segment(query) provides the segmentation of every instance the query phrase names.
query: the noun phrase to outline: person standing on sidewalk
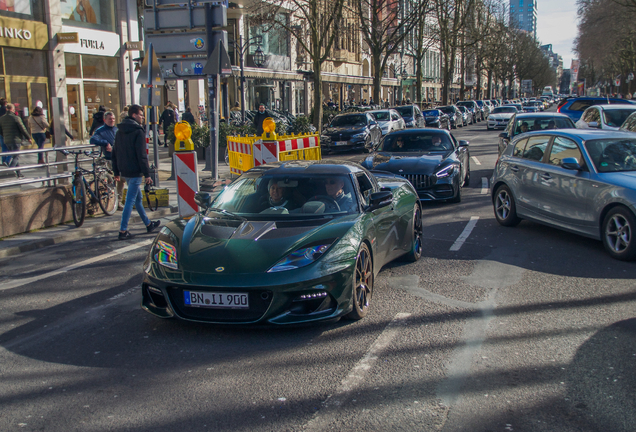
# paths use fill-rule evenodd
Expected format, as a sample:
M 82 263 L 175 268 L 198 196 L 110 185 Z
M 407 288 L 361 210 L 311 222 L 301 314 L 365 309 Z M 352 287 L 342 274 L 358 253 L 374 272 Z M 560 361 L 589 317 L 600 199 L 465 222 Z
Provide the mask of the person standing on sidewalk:
M 263 127 L 263 122 L 268 116 L 268 115 L 265 111 L 265 105 L 261 103 L 259 106 L 258 112 L 255 115 L 253 121 L 254 126 L 256 130 L 256 136 L 262 136 L 264 132 Z
M 89 139 L 91 144 L 102 147 L 102 153 L 110 168 L 112 169 L 112 152 L 115 141 L 115 137 L 118 129 L 115 125 L 115 114 L 111 111 L 107 111 L 104 115 L 104 125 L 96 130 L 92 137 Z M 119 197 L 121 197 L 123 192 L 124 181 L 120 180 L 115 183 Z M 119 210 L 123 210 L 123 204 L 118 203 Z
M 42 108 L 37 107 L 32 110 L 31 117 L 30 115 L 28 119 L 28 124 L 31 134 L 37 145 L 39 149 L 43 149 L 46 138 L 46 133 L 50 126 L 44 117 Z M 38 153 L 38 164 L 44 164 L 44 153 Z
M 176 123 L 176 118 L 172 103 L 168 101 L 168 103 L 164 111 L 163 111 L 159 120 L 159 125 L 162 126 L 163 131 L 164 135 L 164 147 L 168 147 L 168 130 L 172 124 Z
M 5 98 L 0 98 L 0 117 L 4 116 L 6 113 L 6 106 L 7 102 Z M 9 151 L 5 144 L 3 136 L 0 133 L 0 139 L 1 149 L 2 153 L 5 153 Z M 11 156 L 4 156 L 3 154 L 2 159 L 2 164 L 5 166 L 9 166 L 10 163 L 12 158 Z
M 183 116 L 183 120 L 189 123 L 191 126 L 195 124 L 195 120 L 194 116 L 191 111 L 191 109 L 189 106 L 186 110 L 186 111 Z
M 89 136 L 92 136 L 96 129 L 104 125 L 104 113 L 106 112 L 106 108 L 105 107 L 100 105 L 97 113 L 93 114 L 93 121 L 89 132 Z
M 141 186 L 144 181 L 148 185 L 152 184 L 146 150 L 144 123 L 144 111 L 142 106 L 132 104 L 129 109 L 129 116 L 118 125 L 118 130 L 115 136 L 115 142 L 112 154 L 112 163 L 115 180 L 120 181 L 122 176 L 127 181 L 128 187 L 119 233 L 119 240 L 127 240 L 135 237 L 128 231 L 128 224 L 132 211 L 133 204 L 135 206 L 139 215 L 146 226 L 148 234 L 160 226 L 161 221 L 151 221 L 147 216 L 143 206 Z
M 32 141 L 32 138 L 27 131 L 21 119 L 15 113 L 15 107 L 12 103 L 6 105 L 7 112 L 4 116 L 0 117 L 0 135 L 2 135 L 5 141 L 5 145 L 9 151 L 16 151 L 20 150 L 23 138 Z M 9 165 L 11 167 L 19 167 L 19 155 L 14 155 Z M 16 178 L 25 177 L 19 170 L 16 170 Z

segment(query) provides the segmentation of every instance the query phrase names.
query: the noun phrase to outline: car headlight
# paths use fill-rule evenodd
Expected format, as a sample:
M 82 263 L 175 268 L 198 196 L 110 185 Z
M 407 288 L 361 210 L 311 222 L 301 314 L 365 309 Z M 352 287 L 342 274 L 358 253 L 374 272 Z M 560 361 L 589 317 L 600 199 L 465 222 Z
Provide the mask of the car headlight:
M 353 140 L 354 139 L 361 138 L 366 138 L 367 134 L 366 130 L 365 132 L 360 133 L 352 135 Z
M 299 249 L 291 253 L 268 270 L 268 273 L 291 270 L 307 266 L 315 261 L 325 254 L 330 247 L 333 241 L 323 242 L 318 245 L 307 246 Z
M 172 269 L 178 269 L 178 263 L 176 243 L 176 236 L 167 227 L 163 227 L 158 235 L 152 252 L 154 260 L 160 265 Z
M 438 179 L 447 177 L 453 173 L 454 171 L 455 166 L 454 165 L 450 165 L 436 172 L 435 175 Z
M 414 125 L 414 121 L 412 120 L 410 121 L 405 121 L 405 125 L 408 126 L 412 126 Z

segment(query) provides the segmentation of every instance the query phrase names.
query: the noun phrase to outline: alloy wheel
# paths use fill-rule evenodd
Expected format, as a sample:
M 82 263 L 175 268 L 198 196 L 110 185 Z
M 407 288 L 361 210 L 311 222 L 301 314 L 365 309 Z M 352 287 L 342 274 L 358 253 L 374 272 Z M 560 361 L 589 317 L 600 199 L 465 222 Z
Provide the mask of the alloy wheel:
M 511 198 L 506 190 L 500 190 L 496 198 L 495 210 L 499 218 L 503 220 L 507 219 L 510 214 L 511 208 Z
M 606 241 L 612 250 L 617 253 L 621 253 L 629 247 L 631 240 L 631 226 L 625 217 L 622 214 L 618 213 L 612 216 L 606 226 L 605 231 Z

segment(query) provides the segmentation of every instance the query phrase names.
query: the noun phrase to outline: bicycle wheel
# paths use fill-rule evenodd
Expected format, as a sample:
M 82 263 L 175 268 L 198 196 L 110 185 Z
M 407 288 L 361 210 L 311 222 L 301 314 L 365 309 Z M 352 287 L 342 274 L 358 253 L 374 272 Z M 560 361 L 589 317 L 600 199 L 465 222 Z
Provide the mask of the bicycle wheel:
M 73 198 L 72 207 L 72 211 L 74 223 L 76 227 L 80 227 L 83 223 L 85 218 L 87 201 L 86 198 L 86 191 L 84 183 L 82 177 L 75 177 L 72 187 L 72 200 Z
M 100 207 L 105 214 L 111 216 L 117 211 L 118 203 L 118 193 L 116 187 L 116 183 L 113 176 L 107 173 L 101 173 L 98 178 L 97 187 L 97 196 Z

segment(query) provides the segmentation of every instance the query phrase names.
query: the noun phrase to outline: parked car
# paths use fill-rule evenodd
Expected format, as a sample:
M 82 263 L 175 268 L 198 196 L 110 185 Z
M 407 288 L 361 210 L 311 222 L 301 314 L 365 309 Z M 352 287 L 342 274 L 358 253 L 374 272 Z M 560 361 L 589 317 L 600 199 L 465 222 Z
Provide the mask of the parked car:
M 143 267 L 142 308 L 159 318 L 178 318 L 189 321 L 224 324 L 249 324 L 258 323 L 283 325 L 328 320 L 342 316 L 358 320 L 367 315 L 373 294 L 375 278 L 385 264 L 401 256 L 415 262 L 422 253 L 422 214 L 416 191 L 405 178 L 386 173 L 372 174 L 357 164 L 346 161 L 302 161 L 294 160 L 263 165 L 249 170 L 222 191 L 213 201 L 208 193 L 196 193 L 195 200 L 202 210 L 192 218 L 169 221 L 153 241 Z M 276 204 L 271 201 L 273 193 L 281 195 L 286 204 Z
M 444 113 L 448 115 L 451 124 L 451 128 L 456 128 L 463 125 L 463 115 L 455 105 L 449 105 L 447 106 L 441 106 L 437 108 Z
M 498 154 L 501 155 L 506 148 L 516 136 L 527 132 L 539 130 L 566 129 L 574 129 L 575 125 L 570 118 L 562 114 L 551 112 L 546 112 L 542 113 L 519 113 L 513 114 L 508 123 L 505 130 L 499 135 Z
M 628 117 L 632 113 L 636 112 L 636 104 L 616 104 L 614 105 L 595 105 L 590 107 L 585 110 L 581 117 L 576 123 L 576 128 L 588 128 L 603 129 L 618 130 Z
M 451 130 L 451 123 L 448 115 L 438 109 L 423 110 L 423 114 L 426 122 L 426 127 L 433 127 L 435 128 Z
M 490 113 L 491 107 L 490 101 L 484 100 L 477 100 L 476 102 L 479 107 L 481 114 L 481 119 L 482 121 L 486 119 Z
M 621 132 L 622 131 L 636 132 L 636 113 L 632 113 L 625 121 L 620 128 Z
M 473 120 L 473 115 L 467 107 L 463 106 L 457 106 L 458 109 L 462 115 L 462 119 L 463 121 L 462 126 L 467 126 L 468 124 L 472 124 Z
M 632 132 L 612 131 L 602 131 L 591 129 L 563 129 L 531 132 L 516 137 L 497 160 L 492 179 L 492 199 L 496 219 L 502 226 L 516 226 L 522 218 L 603 241 L 607 253 L 618 260 L 633 260 L 636 256 L 636 176 L 636 137 Z
M 396 110 L 392 109 L 386 109 L 382 110 L 367 111 L 373 115 L 375 119 L 378 123 L 381 129 L 383 136 L 393 131 L 405 129 L 406 128 L 404 119 L 401 116 Z
M 420 200 L 427 201 L 447 200 L 453 202 L 460 202 L 462 195 L 462 186 L 468 183 L 470 178 L 469 151 L 469 143 L 465 141 L 457 141 L 453 135 L 446 130 L 428 129 L 408 129 L 385 136 L 377 149 L 362 162 L 363 166 L 370 170 L 386 171 L 403 176 L 409 180 L 417 192 Z
M 508 123 L 509 119 L 519 111 L 513 106 L 502 106 L 494 108 L 492 112 L 489 116 L 487 120 L 487 130 L 490 130 L 500 128 L 504 129 Z
M 398 106 L 394 108 L 402 117 L 404 121 L 407 128 L 421 128 L 425 127 L 425 120 L 423 115 L 419 107 L 415 105 L 406 105 L 402 106 Z
M 483 120 L 482 113 L 480 108 L 478 104 L 474 101 L 470 100 L 471 101 L 460 101 L 455 104 L 459 107 L 462 106 L 466 107 L 470 111 L 472 118 L 470 123 L 476 123 L 479 121 Z
M 380 127 L 374 117 L 367 112 L 363 113 L 359 113 L 341 114 L 334 117 L 321 135 L 321 147 L 324 151 L 329 152 L 345 150 L 354 150 L 359 149 L 369 152 L 378 143 L 382 135 Z
M 568 99 L 561 105 L 557 109 L 558 112 L 569 116 L 574 122 L 578 121 L 585 110 L 590 106 L 602 104 L 617 104 L 636 103 L 630 100 L 615 98 L 593 97 L 577 97 Z

